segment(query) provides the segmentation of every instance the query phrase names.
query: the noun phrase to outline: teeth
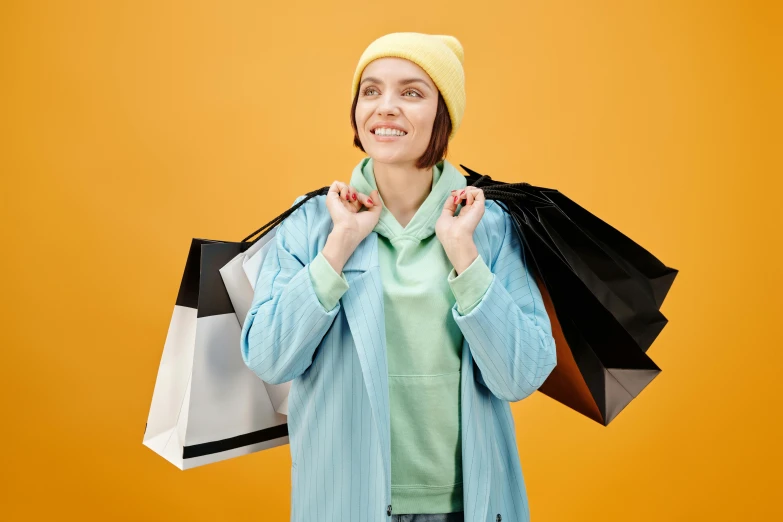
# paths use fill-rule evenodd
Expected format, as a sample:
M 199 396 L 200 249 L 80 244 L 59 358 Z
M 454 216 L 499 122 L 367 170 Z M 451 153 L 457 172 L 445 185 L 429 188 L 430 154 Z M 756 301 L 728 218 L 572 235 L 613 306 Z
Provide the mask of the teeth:
M 384 128 L 379 128 L 374 131 L 375 135 L 390 136 L 403 136 L 407 134 L 402 131 L 396 129 Z

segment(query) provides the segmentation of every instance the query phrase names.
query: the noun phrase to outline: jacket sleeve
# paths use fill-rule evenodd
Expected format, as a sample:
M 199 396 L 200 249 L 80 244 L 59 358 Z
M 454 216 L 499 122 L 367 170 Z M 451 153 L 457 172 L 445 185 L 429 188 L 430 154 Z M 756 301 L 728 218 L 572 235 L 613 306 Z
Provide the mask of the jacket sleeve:
M 465 302 L 471 303 L 479 295 L 479 300 L 462 313 L 459 301 L 452 307 L 452 316 L 468 342 L 471 353 L 479 369 L 477 380 L 499 398 L 511 402 L 518 401 L 530 395 L 543 384 L 556 365 L 556 349 L 551 330 L 551 324 L 535 279 L 528 270 L 523 247 L 509 215 L 503 210 L 504 232 L 500 249 L 493 264 L 491 281 L 483 295 L 479 293 L 482 285 L 473 285 L 473 293 Z M 483 272 L 486 264 L 479 254 L 475 270 L 477 276 Z
M 338 300 L 329 310 L 324 306 L 316 293 L 310 270 L 306 209 L 308 202 L 289 215 L 279 226 L 274 241 L 262 263 L 255 289 L 253 301 L 244 322 L 240 340 L 242 357 L 246 365 L 261 379 L 272 384 L 279 384 L 290 381 L 304 373 L 312 362 L 315 351 L 340 310 L 341 305 Z M 333 277 L 323 281 L 324 296 L 335 295 L 342 282 L 347 289 L 347 281 L 332 270 Z M 326 267 L 320 265 L 319 274 L 323 274 Z M 300 195 L 294 204 L 304 197 Z

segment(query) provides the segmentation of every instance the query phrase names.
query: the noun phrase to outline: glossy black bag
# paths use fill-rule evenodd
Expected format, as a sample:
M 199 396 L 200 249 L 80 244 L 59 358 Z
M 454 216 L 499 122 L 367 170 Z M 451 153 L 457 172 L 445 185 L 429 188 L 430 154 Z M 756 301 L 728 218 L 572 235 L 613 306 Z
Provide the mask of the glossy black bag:
M 558 365 L 538 390 L 603 425 L 607 425 L 662 371 L 645 353 L 668 321 L 659 310 L 678 271 L 665 265 L 647 250 L 555 189 L 533 186 L 527 183 L 504 183 L 460 165 L 469 173 L 466 184 L 482 188 L 487 199 L 496 201 L 512 218 L 529 260 L 533 259 L 530 268 L 545 301 L 557 347 Z

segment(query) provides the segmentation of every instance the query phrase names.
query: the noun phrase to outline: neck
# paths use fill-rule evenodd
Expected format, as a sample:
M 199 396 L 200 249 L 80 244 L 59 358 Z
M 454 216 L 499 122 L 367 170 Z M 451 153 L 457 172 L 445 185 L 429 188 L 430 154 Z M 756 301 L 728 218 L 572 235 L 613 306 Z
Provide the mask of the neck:
M 418 209 L 430 193 L 432 188 L 432 167 L 425 169 L 419 169 L 412 165 L 389 164 L 373 161 L 373 170 L 377 187 L 384 205 L 392 214 L 401 226 L 405 227 L 410 221 Z

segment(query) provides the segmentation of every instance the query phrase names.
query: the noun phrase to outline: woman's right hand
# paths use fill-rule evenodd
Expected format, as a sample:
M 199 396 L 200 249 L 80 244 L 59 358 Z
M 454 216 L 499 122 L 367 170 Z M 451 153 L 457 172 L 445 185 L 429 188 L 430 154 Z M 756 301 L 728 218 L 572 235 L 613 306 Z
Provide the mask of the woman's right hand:
M 372 232 L 379 220 L 382 208 L 382 204 L 377 190 L 373 190 L 369 196 L 359 192 L 351 185 L 335 180 L 331 185 L 327 194 L 326 205 L 334 224 L 333 230 L 338 232 L 351 239 L 353 244 L 357 245 Z

